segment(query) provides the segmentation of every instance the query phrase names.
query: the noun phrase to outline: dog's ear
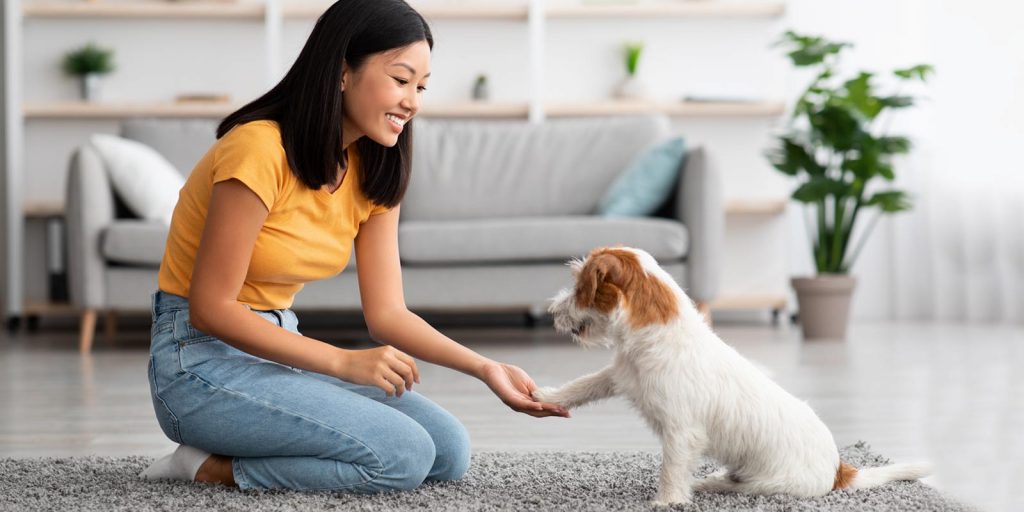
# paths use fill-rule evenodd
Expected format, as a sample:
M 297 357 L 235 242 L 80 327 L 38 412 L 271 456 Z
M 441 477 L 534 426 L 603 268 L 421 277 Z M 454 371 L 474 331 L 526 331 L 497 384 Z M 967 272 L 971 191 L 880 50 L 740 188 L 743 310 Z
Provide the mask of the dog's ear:
M 604 248 L 593 251 L 586 261 L 577 279 L 576 299 L 578 304 L 583 307 L 596 309 L 604 313 L 610 312 L 624 299 L 628 312 L 630 324 L 635 328 L 641 328 L 653 324 L 662 324 L 667 323 L 678 314 L 677 299 L 671 290 L 655 276 L 648 273 L 634 253 L 622 248 Z
M 577 275 L 576 300 L 578 306 L 584 308 L 592 308 L 607 314 L 618 304 L 621 294 L 620 284 L 622 273 L 622 262 L 616 255 L 596 249 L 588 258 Z

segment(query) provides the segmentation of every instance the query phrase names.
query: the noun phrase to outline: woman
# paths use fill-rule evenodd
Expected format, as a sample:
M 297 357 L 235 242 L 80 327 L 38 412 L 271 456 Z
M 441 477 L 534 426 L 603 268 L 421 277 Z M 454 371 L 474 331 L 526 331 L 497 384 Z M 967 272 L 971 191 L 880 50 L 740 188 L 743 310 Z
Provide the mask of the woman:
M 560 406 L 532 401 L 533 381 L 520 368 L 488 360 L 444 336 L 405 308 L 396 236 L 401 202 L 409 177 L 413 125 L 429 75 L 432 36 L 425 20 L 402 0 L 340 0 L 322 15 L 292 68 L 275 88 L 222 121 L 216 142 L 191 173 L 176 206 L 154 296 L 150 380 L 154 406 L 162 431 L 181 447 L 143 472 L 144 479 L 175 478 L 255 488 L 325 489 L 364 492 L 416 488 L 422 481 L 460 479 L 469 465 L 469 442 L 464 427 L 450 414 L 411 389 L 420 377 L 413 356 L 478 377 L 510 408 L 535 416 L 568 415 Z M 289 306 L 305 282 L 335 276 L 347 263 L 353 243 L 359 263 L 357 271 L 364 316 L 371 335 L 384 346 L 365 350 L 345 350 L 301 335 Z

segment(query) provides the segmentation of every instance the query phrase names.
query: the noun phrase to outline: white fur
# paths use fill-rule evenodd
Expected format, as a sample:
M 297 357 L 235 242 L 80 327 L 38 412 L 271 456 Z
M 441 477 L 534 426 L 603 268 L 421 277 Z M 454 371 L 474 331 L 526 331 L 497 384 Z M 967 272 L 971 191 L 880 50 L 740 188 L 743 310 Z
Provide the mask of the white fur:
M 630 327 L 623 303 L 607 314 L 577 306 L 573 288 L 560 291 L 549 308 L 558 331 L 568 333 L 585 326 L 574 339 L 583 346 L 606 346 L 614 349 L 613 363 L 598 372 L 575 380 L 559 388 L 540 388 L 534 394 L 536 399 L 572 408 L 617 394 L 627 397 L 662 441 L 663 459 L 656 501 L 663 504 L 691 502 L 692 490 L 769 494 L 782 493 L 805 497 L 820 496 L 831 491 L 841 459 L 831 433 L 806 402 L 793 397 L 722 340 L 712 330 L 673 278 L 645 251 L 623 248 L 637 255 L 649 278 L 659 279 L 674 292 L 679 314 L 667 324 L 656 324 L 637 329 Z M 851 487 L 862 488 L 897 479 L 914 479 L 928 474 L 925 466 L 902 465 L 888 469 L 861 469 Z M 702 455 L 714 457 L 725 469 L 695 483 L 692 475 Z M 577 276 L 585 262 L 574 261 L 569 264 Z

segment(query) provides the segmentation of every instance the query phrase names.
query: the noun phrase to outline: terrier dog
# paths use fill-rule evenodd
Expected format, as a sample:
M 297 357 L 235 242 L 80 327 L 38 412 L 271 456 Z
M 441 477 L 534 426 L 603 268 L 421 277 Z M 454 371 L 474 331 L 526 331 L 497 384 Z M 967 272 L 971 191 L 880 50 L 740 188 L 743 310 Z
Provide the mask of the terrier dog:
M 826 426 L 806 403 L 789 394 L 723 341 L 712 330 L 676 281 L 646 252 L 631 248 L 597 248 L 584 260 L 570 262 L 576 285 L 558 292 L 549 308 L 557 332 L 568 333 L 582 346 L 601 346 L 614 348 L 613 363 L 596 373 L 582 377 L 557 388 L 538 388 L 534 393 L 535 399 L 572 408 L 617 394 L 627 397 L 662 441 L 662 463 L 656 501 L 661 504 L 683 504 L 691 502 L 693 491 L 787 494 L 803 497 L 822 496 L 835 489 L 872 487 L 896 480 L 914 480 L 930 474 L 928 464 L 899 464 L 875 468 L 856 468 L 841 461 L 834 439 Z M 717 460 L 725 469 L 693 483 L 693 472 L 704 454 Z

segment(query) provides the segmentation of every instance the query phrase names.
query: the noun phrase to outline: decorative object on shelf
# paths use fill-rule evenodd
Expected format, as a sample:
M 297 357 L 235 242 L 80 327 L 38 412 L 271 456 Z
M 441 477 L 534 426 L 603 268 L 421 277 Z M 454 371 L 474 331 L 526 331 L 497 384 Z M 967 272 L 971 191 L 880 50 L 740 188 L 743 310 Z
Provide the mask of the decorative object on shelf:
M 797 100 L 786 133 L 778 136 L 778 145 L 766 154 L 776 170 L 801 181 L 791 198 L 808 206 L 815 218 L 816 228 L 808 224 L 817 276 L 791 279 L 798 298 L 800 320 L 805 338 L 845 338 L 851 299 L 856 280 L 848 272 L 881 215 L 908 210 L 912 206 L 906 192 L 868 186 L 878 176 L 890 183 L 895 179 L 893 157 L 910 152 L 911 142 L 907 137 L 888 134 L 877 126 L 882 113 L 913 106 L 914 97 L 898 93 L 884 94 L 876 90 L 872 73 L 863 71 L 846 80 L 836 76 L 841 51 L 852 45 L 828 41 L 821 37 L 800 35 L 788 30 L 778 44 L 787 47 L 787 55 L 796 67 L 813 67 L 818 73 Z M 924 80 L 934 71 L 930 65 L 923 64 L 892 71 L 899 81 Z M 876 211 L 866 229 L 858 234 L 858 244 L 852 244 L 856 222 L 866 208 Z
M 90 101 L 98 101 L 100 94 L 100 77 L 113 71 L 114 67 L 112 50 L 101 48 L 90 42 L 86 45 L 76 50 L 66 53 L 63 62 L 63 68 L 66 73 L 78 77 L 80 81 L 80 93 L 83 100 Z
M 637 76 L 639 61 L 644 48 L 644 44 L 640 42 L 631 42 L 624 45 L 624 53 L 627 76 L 617 87 L 615 91 L 615 96 L 620 99 L 638 100 L 647 98 L 647 87 Z
M 230 102 L 230 94 L 212 93 L 188 93 L 175 96 L 175 103 L 226 103 Z
M 479 101 L 484 101 L 488 100 L 490 96 L 487 75 L 485 74 L 481 74 L 476 77 L 472 92 L 472 99 Z

